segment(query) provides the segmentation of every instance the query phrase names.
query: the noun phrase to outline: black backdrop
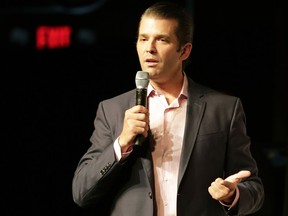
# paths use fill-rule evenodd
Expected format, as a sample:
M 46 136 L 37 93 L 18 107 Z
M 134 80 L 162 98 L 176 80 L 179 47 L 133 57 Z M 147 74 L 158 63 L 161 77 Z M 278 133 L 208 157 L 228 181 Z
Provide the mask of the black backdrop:
M 93 122 L 97 106 L 100 100 L 110 97 L 135 87 L 135 73 L 140 69 L 135 48 L 137 22 L 142 11 L 154 1 L 119 1 L 115 0 L 78 2 L 58 1 L 36 2 L 6 1 L 1 4 L 1 58 L 1 152 L 1 215 L 12 216 L 26 213 L 30 215 L 84 215 L 89 214 L 72 202 L 71 185 L 73 173 L 80 158 L 89 146 L 89 138 L 93 129 Z M 202 0 L 186 1 L 179 1 L 188 8 L 195 18 L 195 32 L 191 62 L 186 72 L 196 81 L 241 97 L 247 115 L 248 131 L 252 140 L 252 150 L 258 162 L 260 174 L 263 179 L 266 192 L 266 199 L 262 210 L 256 214 L 260 216 L 287 215 L 287 196 L 287 180 L 285 172 L 287 165 L 287 107 L 287 33 L 283 2 L 244 1 L 214 1 Z M 71 46 L 67 48 L 36 50 L 35 45 L 35 28 L 40 25 L 71 25 L 73 30 Z

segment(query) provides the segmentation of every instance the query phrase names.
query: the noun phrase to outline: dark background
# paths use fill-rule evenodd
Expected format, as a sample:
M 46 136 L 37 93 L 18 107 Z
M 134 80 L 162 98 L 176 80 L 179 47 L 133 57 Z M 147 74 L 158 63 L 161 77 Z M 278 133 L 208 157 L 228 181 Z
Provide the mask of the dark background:
M 93 129 L 93 122 L 99 101 L 135 87 L 135 74 L 140 69 L 135 47 L 137 24 L 142 11 L 154 1 L 144 0 L 125 1 L 113 0 L 58 0 L 33 1 L 1 0 L 0 17 L 0 45 L 1 55 L 0 59 L 1 121 L 1 203 L 0 214 L 4 216 L 25 215 L 87 215 L 87 211 L 80 208 L 73 203 L 71 188 L 73 173 L 80 158 L 90 145 L 89 139 Z M 247 128 L 252 141 L 251 150 L 259 166 L 259 173 L 264 182 L 266 197 L 263 208 L 255 216 L 287 216 L 288 197 L 287 169 L 288 128 L 287 101 L 288 97 L 287 58 L 287 15 L 283 1 L 244 1 L 183 0 L 178 2 L 190 10 L 195 20 L 195 31 L 191 62 L 186 71 L 195 81 L 238 96 L 242 99 L 247 117 Z M 55 26 L 67 25 L 72 26 L 71 45 L 66 48 L 37 50 L 35 46 L 35 29 L 40 25 Z M 95 215 L 101 215 L 101 209 Z

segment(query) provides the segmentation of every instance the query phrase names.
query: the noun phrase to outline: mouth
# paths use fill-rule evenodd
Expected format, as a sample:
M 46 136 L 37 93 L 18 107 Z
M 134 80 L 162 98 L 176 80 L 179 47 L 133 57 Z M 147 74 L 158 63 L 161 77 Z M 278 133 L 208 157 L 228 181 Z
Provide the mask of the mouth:
M 145 60 L 146 65 L 150 67 L 155 66 L 159 63 L 158 62 L 156 59 L 150 58 Z

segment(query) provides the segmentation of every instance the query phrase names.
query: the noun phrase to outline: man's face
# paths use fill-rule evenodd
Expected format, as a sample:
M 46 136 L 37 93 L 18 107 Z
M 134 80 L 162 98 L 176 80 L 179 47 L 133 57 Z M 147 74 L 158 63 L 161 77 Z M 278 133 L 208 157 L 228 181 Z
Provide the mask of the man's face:
M 153 80 L 164 81 L 178 72 L 182 72 L 181 67 L 183 59 L 181 57 L 181 52 L 178 51 L 179 45 L 177 38 L 175 34 L 175 30 L 177 26 L 177 22 L 172 19 L 162 19 L 155 17 L 148 16 L 144 16 L 141 21 L 139 27 L 139 33 L 137 43 L 137 50 L 140 63 L 141 67 L 143 71 L 149 72 L 149 77 Z

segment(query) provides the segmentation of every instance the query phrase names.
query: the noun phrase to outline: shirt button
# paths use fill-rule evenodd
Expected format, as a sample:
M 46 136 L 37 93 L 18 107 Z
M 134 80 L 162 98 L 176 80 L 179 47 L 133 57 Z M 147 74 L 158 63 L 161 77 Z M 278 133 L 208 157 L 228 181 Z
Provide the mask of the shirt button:
M 152 197 L 152 192 L 149 192 L 148 195 L 151 200 L 153 196 Z

